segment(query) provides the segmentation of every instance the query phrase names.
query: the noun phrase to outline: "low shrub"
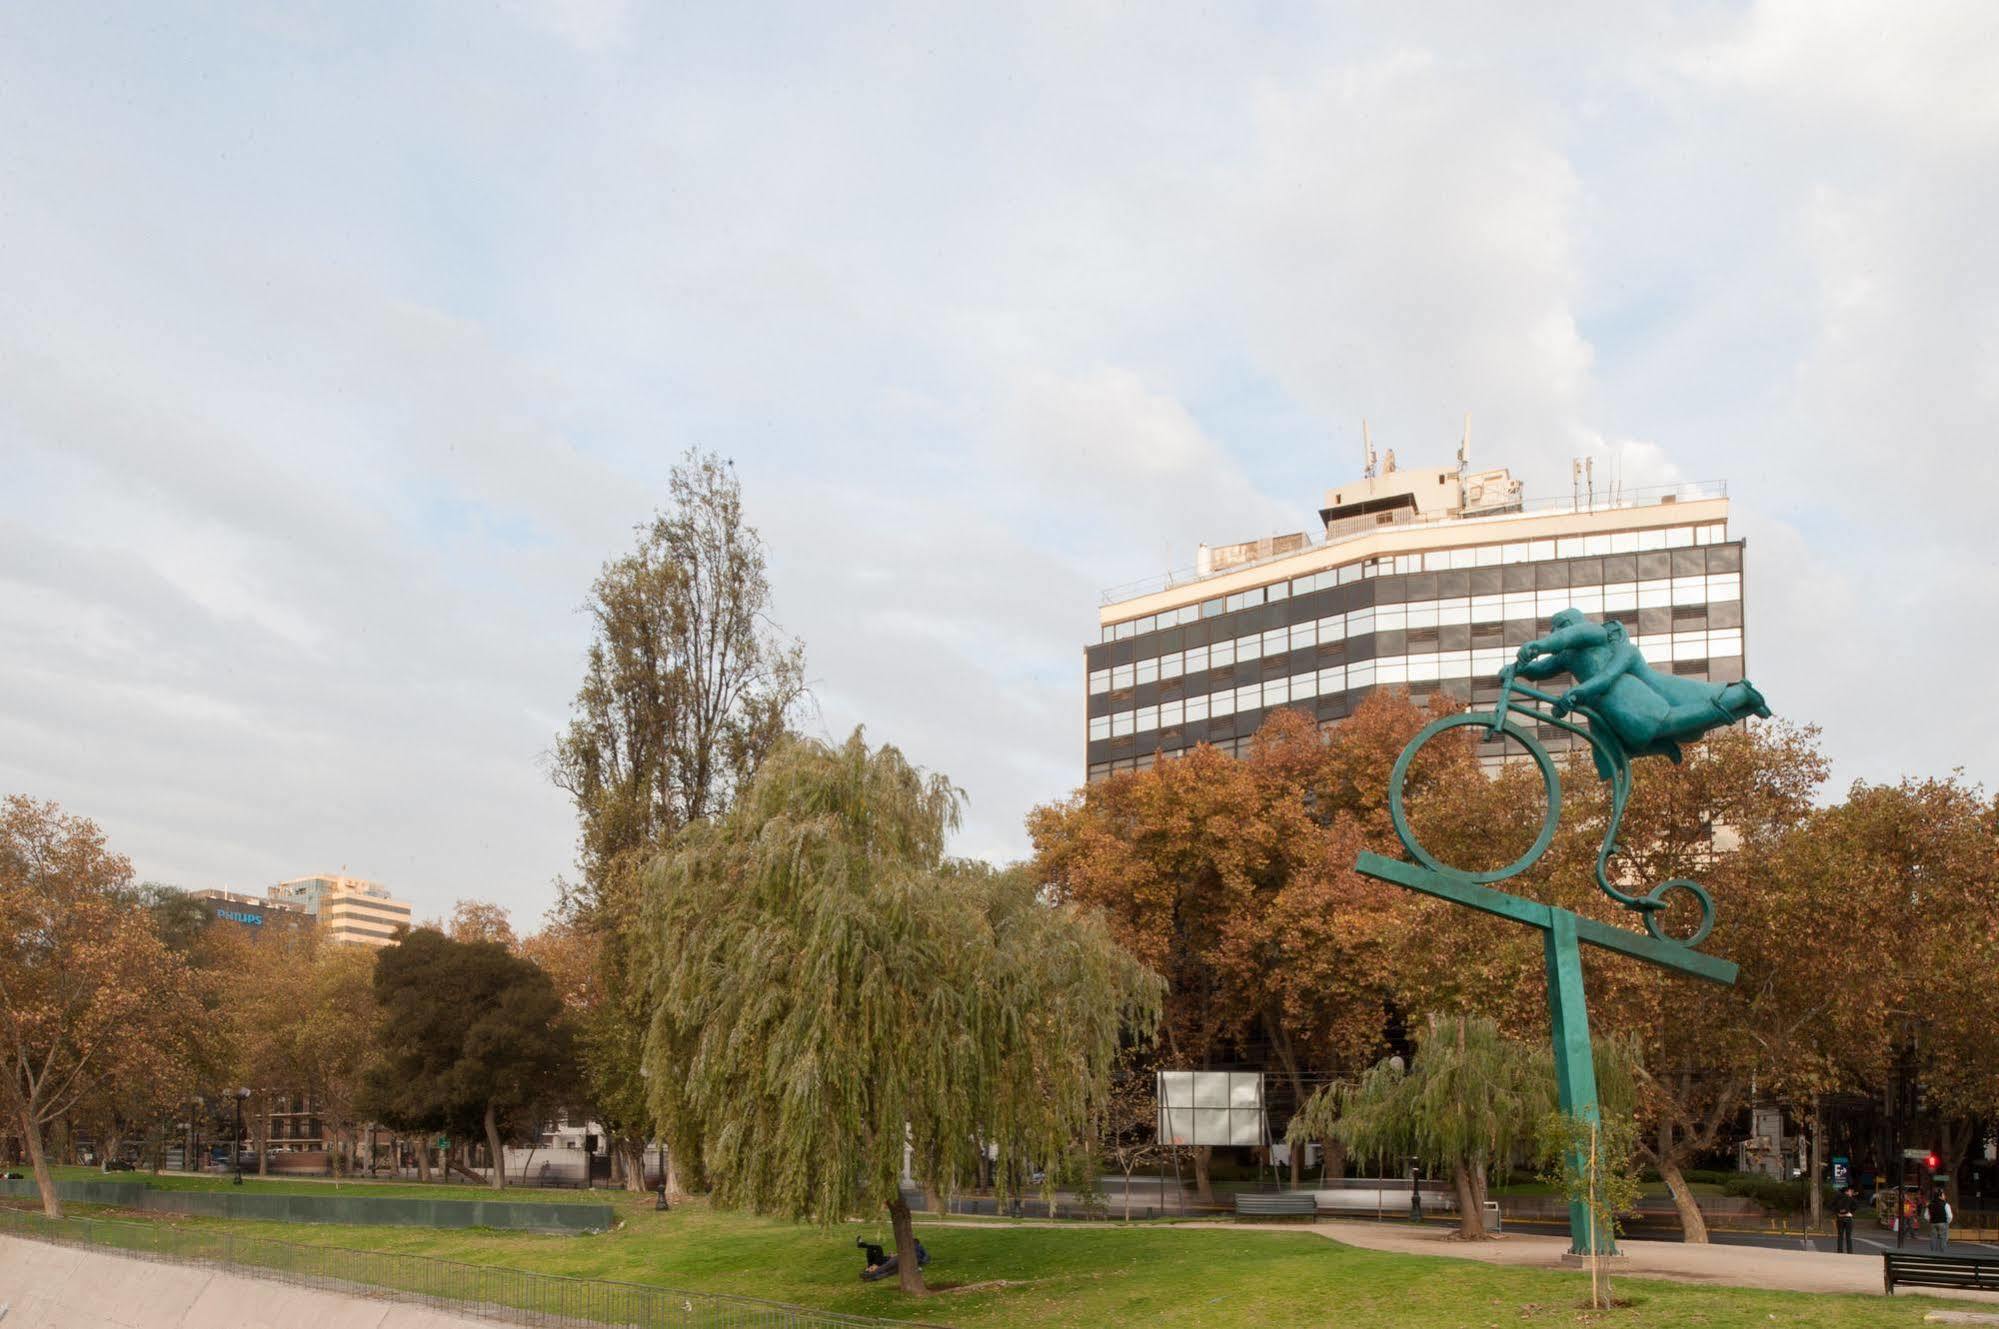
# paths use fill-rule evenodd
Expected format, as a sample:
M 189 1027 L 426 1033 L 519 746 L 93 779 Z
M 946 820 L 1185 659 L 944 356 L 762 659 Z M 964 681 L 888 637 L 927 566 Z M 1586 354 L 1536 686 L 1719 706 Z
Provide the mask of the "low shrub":
M 1724 1194 L 1749 1198 L 1772 1212 L 1791 1214 L 1806 1211 L 1810 1202 L 1810 1183 L 1802 1179 L 1786 1181 L 1754 1174 L 1728 1174 L 1722 1185 Z M 1826 1193 L 1828 1203 L 1833 1195 L 1828 1186 Z

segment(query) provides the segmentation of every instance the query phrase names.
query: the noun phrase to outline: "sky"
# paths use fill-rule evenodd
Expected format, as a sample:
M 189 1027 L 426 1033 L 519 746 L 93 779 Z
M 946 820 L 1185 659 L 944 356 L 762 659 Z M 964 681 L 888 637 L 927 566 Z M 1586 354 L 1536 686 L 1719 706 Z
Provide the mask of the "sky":
M 814 734 L 893 743 L 967 792 L 957 852 L 1005 861 L 1028 851 L 1022 817 L 1082 779 L 1084 668 L 1101 590 L 1192 564 L 1195 546 L 1311 528 L 1322 491 L 1359 475 L 1361 419 L 1404 466 L 1449 464 L 1468 412 L 1474 466 L 1510 465 L 1533 497 L 1566 494 L 1573 457 L 1631 484 L 1726 480 L 1746 554 L 1747 670 L 1782 716 L 1822 726 L 1836 784 L 1951 772 L 1999 782 L 1999 717 L 1988 689 L 1999 638 L 1999 8 L 1985 2 L 1558 5 L 647 5 L 595 0 L 374 5 L 0 7 L 0 786 L 94 818 L 143 879 L 241 890 L 335 869 L 377 879 L 431 918 L 462 897 L 500 901 L 531 929 L 574 864 L 574 816 L 543 761 L 581 677 L 587 586 L 664 497 L 667 472 L 689 447 L 732 458 L 769 552 L 776 622 L 806 646 Z

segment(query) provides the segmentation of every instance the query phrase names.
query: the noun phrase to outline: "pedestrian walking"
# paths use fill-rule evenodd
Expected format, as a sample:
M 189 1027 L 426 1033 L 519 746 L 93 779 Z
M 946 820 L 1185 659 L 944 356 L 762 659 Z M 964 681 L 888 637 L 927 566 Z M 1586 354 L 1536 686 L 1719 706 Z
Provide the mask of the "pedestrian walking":
M 1941 1254 L 1947 1250 L 1950 1225 L 1952 1221 L 1952 1210 L 1943 1188 L 1939 1187 L 1933 1191 L 1928 1206 L 1928 1217 L 1930 1232 L 1930 1250 Z
M 1917 1222 L 1918 1206 L 1915 1194 L 1909 1190 L 1898 1188 L 1896 1199 L 1898 1210 L 1898 1221 L 1896 1231 L 1898 1249 L 1905 1245 L 1909 1236 L 1913 1234 Z
M 1835 1202 L 1836 1252 L 1853 1254 L 1853 1227 L 1857 1202 L 1854 1189 L 1849 1185 L 1838 1195 Z

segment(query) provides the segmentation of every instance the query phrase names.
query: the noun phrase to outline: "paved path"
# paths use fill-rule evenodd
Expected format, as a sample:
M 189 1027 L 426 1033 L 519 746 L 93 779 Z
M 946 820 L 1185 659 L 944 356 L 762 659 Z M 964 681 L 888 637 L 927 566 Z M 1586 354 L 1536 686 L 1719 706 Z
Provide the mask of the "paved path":
M 1866 1237 L 1857 1237 L 1858 1254 L 1846 1255 L 1817 1250 L 1621 1239 L 1622 1256 L 1613 1262 L 1613 1275 L 1818 1293 L 1883 1294 L 1880 1250 L 1865 1251 Z M 1574 1271 L 1576 1267 L 1562 1261 L 1570 1246 L 1570 1237 L 1511 1232 L 1483 1242 L 1459 1242 L 1448 1227 L 1344 1220 L 1322 1220 L 1309 1224 L 1188 1221 L 1169 1225 L 1170 1230 L 1221 1229 L 1267 1233 L 1310 1233 L 1362 1249 L 1481 1261 L 1488 1264 Z M 1075 1227 L 1070 1223 L 1030 1220 L 961 1221 L 918 1218 L 921 1226 L 974 1226 Z M 1999 1304 L 1999 1294 L 1922 1288 L 1921 1294 Z
M 1656 1277 L 1682 1281 L 1811 1292 L 1882 1294 L 1882 1266 L 1877 1252 L 1847 1255 L 1826 1252 L 1625 1239 L 1618 1244 L 1624 1255 L 1613 1262 L 1614 1276 Z M 1306 1225 L 1255 1225 L 1228 1223 L 1213 1225 L 1239 1229 L 1309 1231 L 1359 1248 L 1475 1260 L 1491 1264 L 1566 1269 L 1562 1259 L 1570 1245 L 1568 1237 L 1508 1232 L 1486 1242 L 1457 1242 L 1446 1229 L 1332 1220 Z M 1925 1295 L 1952 1296 L 1999 1304 L 1999 1294 L 1924 1290 Z
M 11 1329 L 259 1329 L 490 1329 L 491 1321 L 364 1296 L 272 1282 L 209 1268 L 146 1261 L 98 1250 L 67 1247 L 0 1236 L 0 1323 Z
M 1710 1227 L 1710 1239 L 1714 1244 L 1751 1246 L 1769 1249 L 1835 1252 L 1836 1243 L 1833 1235 Z M 1893 1235 L 1886 1230 L 1864 1223 L 1855 1233 L 1855 1249 L 1858 1254 L 1873 1255 L 1897 1249 Z M 1553 1235 L 1567 1233 L 1567 1220 L 1523 1220 L 1509 1216 L 1506 1220 L 1507 1231 Z M 1950 1244 L 1950 1254 L 1999 1258 L 1999 1242 L 1971 1240 L 1955 1234 Z M 1918 1235 L 1900 1248 L 1909 1253 L 1928 1253 L 1927 1236 Z M 1678 1237 L 1658 1236 L 1640 1232 L 1632 1240 L 1678 1241 Z

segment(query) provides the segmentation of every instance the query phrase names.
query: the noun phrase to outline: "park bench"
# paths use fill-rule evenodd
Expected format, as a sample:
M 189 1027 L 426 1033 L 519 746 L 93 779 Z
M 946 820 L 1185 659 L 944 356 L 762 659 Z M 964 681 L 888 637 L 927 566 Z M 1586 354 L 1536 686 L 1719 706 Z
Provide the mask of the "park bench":
M 1240 1217 L 1317 1217 L 1317 1201 L 1311 1192 L 1266 1192 L 1262 1193 L 1238 1193 L 1235 1197 L 1235 1212 Z
M 1892 1297 L 1897 1285 L 1916 1287 L 1972 1289 L 1999 1291 L 1999 1259 L 1943 1254 L 1887 1252 L 1883 1252 L 1885 1292 Z

